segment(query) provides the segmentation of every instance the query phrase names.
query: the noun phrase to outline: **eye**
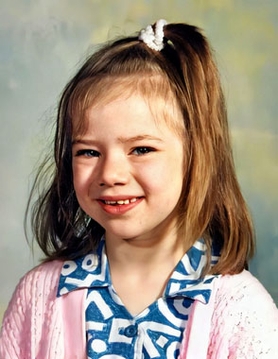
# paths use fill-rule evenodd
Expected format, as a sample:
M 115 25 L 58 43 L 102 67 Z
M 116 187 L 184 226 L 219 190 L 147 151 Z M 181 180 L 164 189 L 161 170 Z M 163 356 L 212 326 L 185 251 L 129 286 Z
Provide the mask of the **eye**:
M 134 154 L 140 156 L 147 154 L 151 152 L 154 152 L 155 150 L 154 148 L 150 147 L 137 147 L 132 150 L 132 154 Z
M 98 151 L 90 149 L 81 149 L 83 150 L 78 150 L 75 155 L 76 157 L 80 157 L 82 156 L 90 158 L 91 157 L 100 157 L 100 153 Z

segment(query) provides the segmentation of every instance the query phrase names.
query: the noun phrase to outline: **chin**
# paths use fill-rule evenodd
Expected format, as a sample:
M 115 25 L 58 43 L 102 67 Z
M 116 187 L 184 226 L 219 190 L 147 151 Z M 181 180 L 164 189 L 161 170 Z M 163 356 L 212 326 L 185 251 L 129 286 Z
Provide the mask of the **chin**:
M 127 242 L 139 240 L 142 238 L 142 233 L 136 233 L 128 231 L 116 231 L 110 232 L 112 231 L 106 231 L 106 238 L 110 238 L 116 240 L 122 240 Z

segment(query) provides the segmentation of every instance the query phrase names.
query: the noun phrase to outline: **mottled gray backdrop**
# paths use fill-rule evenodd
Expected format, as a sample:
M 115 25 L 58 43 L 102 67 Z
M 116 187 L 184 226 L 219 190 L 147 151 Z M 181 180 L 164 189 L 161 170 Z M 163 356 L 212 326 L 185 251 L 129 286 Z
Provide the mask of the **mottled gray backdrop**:
M 122 34 L 130 34 L 161 17 L 171 22 L 189 22 L 203 28 L 214 46 L 227 98 L 237 171 L 242 188 L 253 215 L 257 232 L 257 254 L 250 267 L 278 302 L 278 281 L 277 277 L 278 259 L 278 130 L 277 126 L 278 58 L 277 34 L 278 0 L 171 0 L 82 0 L 78 1 L 64 0 L 0 0 L 0 122 L 0 147 L 1 161 L 0 212 L 1 230 L 0 253 L 0 319 L 16 284 L 21 276 L 38 262 L 39 252 L 33 257 L 24 237 L 23 226 L 24 211 L 35 165 L 45 149 L 49 146 L 49 137 L 59 95 L 64 85 L 94 45 Z

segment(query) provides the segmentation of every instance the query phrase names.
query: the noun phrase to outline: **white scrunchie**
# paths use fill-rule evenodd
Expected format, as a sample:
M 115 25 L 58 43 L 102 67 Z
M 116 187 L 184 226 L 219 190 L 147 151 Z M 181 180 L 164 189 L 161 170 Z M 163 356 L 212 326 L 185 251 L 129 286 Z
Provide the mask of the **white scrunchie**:
M 164 35 L 163 27 L 167 24 L 166 20 L 161 19 L 156 22 L 155 27 L 155 31 L 154 31 L 152 26 L 148 25 L 146 28 L 141 30 L 139 36 L 139 40 L 141 40 L 150 48 L 157 51 L 161 51 L 163 49 L 164 45 L 163 41 Z

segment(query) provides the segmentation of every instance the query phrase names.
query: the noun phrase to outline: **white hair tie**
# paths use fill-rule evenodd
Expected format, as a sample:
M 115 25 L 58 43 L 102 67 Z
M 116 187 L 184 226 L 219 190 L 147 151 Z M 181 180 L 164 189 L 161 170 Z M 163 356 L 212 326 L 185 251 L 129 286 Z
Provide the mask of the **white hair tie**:
M 146 28 L 141 30 L 139 36 L 139 40 L 141 40 L 150 48 L 157 51 L 161 51 L 163 49 L 164 45 L 163 41 L 164 35 L 163 27 L 167 24 L 166 20 L 160 19 L 155 24 L 155 31 L 154 31 L 152 26 L 148 25 Z

